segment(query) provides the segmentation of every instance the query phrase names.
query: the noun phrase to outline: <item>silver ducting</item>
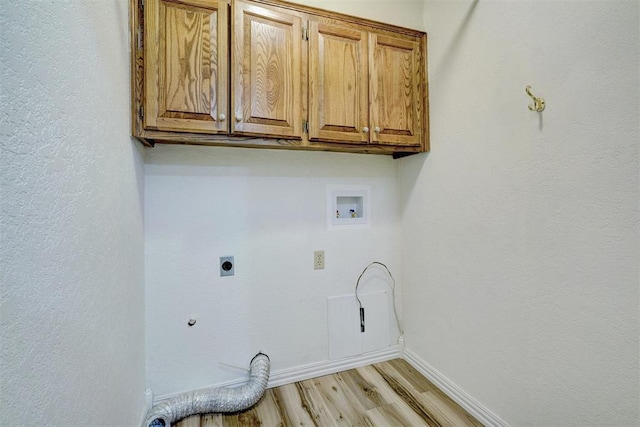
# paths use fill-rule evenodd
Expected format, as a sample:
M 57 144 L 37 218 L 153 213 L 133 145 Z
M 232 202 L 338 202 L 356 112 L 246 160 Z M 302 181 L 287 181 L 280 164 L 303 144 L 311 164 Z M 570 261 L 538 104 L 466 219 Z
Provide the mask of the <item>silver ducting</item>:
M 250 408 L 257 403 L 265 392 L 269 377 L 270 369 L 270 361 L 267 355 L 259 352 L 250 362 L 250 377 L 247 383 L 239 387 L 221 387 L 204 389 L 183 393 L 156 405 L 150 410 L 143 427 L 165 426 L 170 427 L 172 423 L 196 414 L 237 412 Z

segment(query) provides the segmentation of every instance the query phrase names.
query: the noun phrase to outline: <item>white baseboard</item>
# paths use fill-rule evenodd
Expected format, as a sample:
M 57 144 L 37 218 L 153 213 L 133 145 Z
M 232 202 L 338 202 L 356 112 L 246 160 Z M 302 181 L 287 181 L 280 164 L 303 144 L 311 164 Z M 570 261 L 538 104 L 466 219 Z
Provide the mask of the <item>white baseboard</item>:
M 271 372 L 269 377 L 268 388 L 270 388 L 331 374 L 355 368 L 402 357 L 399 346 L 395 345 L 382 350 L 375 351 L 356 356 L 335 360 L 329 360 Z M 243 378 L 213 385 L 202 388 L 218 387 L 234 387 L 242 385 L 247 382 L 247 378 Z M 170 394 L 152 397 L 154 405 L 178 395 L 182 393 L 174 393 Z
M 270 388 L 295 382 L 327 375 L 347 370 L 402 357 L 398 346 L 394 345 L 386 349 L 371 352 L 356 356 L 335 360 L 325 361 L 282 370 L 271 374 L 268 386 Z
M 405 348 L 403 352 L 403 358 L 417 370 L 453 400 L 487 427 L 508 427 L 508 424 L 464 391 L 458 386 L 431 366 L 409 349 Z

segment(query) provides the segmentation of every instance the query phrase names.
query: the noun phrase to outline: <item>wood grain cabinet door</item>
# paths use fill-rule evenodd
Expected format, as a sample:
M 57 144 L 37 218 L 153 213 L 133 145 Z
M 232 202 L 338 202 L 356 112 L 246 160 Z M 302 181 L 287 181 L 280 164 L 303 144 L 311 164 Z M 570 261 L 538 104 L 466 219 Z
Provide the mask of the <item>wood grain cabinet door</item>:
M 232 5 L 233 22 L 232 27 L 232 52 L 231 67 L 233 126 L 232 133 L 302 139 L 301 99 L 301 64 L 302 18 L 294 12 L 276 7 L 267 7 L 239 0 L 233 0 Z
M 228 133 L 228 0 L 182 0 L 178 2 L 163 0 L 146 0 L 145 11 L 145 45 L 144 128 L 149 129 L 203 133 Z
M 324 141 L 354 143 L 369 143 L 368 72 L 368 33 L 361 30 L 311 21 L 309 25 L 309 140 L 314 141 Z
M 370 63 L 371 71 L 370 86 L 371 142 L 377 144 L 384 144 L 417 146 L 421 144 L 422 135 L 424 99 L 421 86 L 422 74 L 420 63 L 420 41 L 416 39 L 389 36 L 373 33 L 370 36 Z

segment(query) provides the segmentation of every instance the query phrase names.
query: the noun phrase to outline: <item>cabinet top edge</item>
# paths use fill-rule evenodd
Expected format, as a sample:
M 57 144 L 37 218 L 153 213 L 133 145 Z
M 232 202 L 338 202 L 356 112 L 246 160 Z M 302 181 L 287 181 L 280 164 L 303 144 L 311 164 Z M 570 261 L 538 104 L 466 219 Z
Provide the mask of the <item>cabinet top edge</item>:
M 271 6 L 275 6 L 325 18 L 336 19 L 349 22 L 354 24 L 363 25 L 377 29 L 390 31 L 412 36 L 419 37 L 426 36 L 426 32 L 396 25 L 368 19 L 347 14 L 295 3 L 288 2 L 283 0 L 250 0 L 255 3 Z

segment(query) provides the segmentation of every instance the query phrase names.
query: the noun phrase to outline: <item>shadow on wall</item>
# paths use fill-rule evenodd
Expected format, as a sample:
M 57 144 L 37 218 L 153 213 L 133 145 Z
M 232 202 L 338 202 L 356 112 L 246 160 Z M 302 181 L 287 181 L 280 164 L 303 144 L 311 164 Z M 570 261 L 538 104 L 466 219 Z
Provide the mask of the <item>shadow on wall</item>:
M 139 142 L 136 138 L 130 137 L 131 147 L 131 158 L 134 163 L 134 168 L 136 176 L 137 189 L 139 205 L 140 207 L 144 207 L 144 168 L 145 148 L 140 141 Z
M 159 144 L 155 147 L 145 149 L 145 164 L 180 167 L 180 174 L 217 176 L 309 177 L 322 177 L 377 178 L 393 173 L 393 160 L 391 156 L 325 152 L 304 152 L 292 150 L 277 150 L 245 148 L 188 146 Z M 163 167 L 163 173 L 167 173 L 167 169 Z
M 443 71 L 445 77 L 447 74 L 447 70 L 451 70 L 451 62 L 456 55 L 459 46 L 465 34 L 472 16 L 480 0 L 473 0 L 470 6 L 459 25 L 453 37 L 444 52 L 447 52 L 447 56 L 438 62 L 438 67 L 431 72 L 433 72 L 432 76 L 438 81 L 445 80 L 440 78 L 440 72 Z
M 437 153 L 438 142 L 433 139 L 434 134 L 430 131 L 431 145 L 431 153 L 422 153 L 410 156 L 397 160 L 398 171 L 397 172 L 398 180 L 400 216 L 403 216 L 412 197 L 413 192 L 420 175 L 425 168 L 426 162 L 430 155 L 438 155 L 433 153 Z M 448 54 L 441 60 L 437 61 L 437 68 L 429 70 L 430 81 L 443 82 L 449 74 L 445 71 L 451 69 L 451 63 L 454 58 L 468 27 L 470 21 L 480 0 L 473 0 L 458 27 L 453 37 L 444 51 Z M 429 57 L 429 64 L 434 63 Z M 426 32 L 430 31 L 427 27 Z M 442 77 L 439 76 L 442 71 Z
M 399 215 L 403 217 L 413 193 L 417 182 L 424 168 L 431 153 L 421 153 L 413 155 L 396 160 L 397 164 L 397 178 Z

